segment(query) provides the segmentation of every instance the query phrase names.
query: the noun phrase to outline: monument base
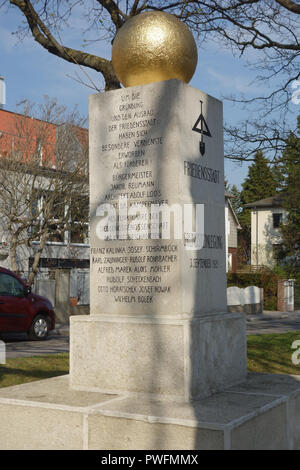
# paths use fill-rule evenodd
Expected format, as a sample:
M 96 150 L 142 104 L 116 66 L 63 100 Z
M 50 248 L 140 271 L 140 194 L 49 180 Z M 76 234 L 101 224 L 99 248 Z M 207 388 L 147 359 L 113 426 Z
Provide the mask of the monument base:
M 0 389 L 0 450 L 82 450 L 204 450 L 231 449 L 235 450 L 280 449 L 300 449 L 300 376 L 295 376 L 268 374 L 249 374 L 247 380 L 241 385 L 232 387 L 205 399 L 189 403 L 161 401 L 148 399 L 139 400 L 127 394 L 117 396 L 95 392 L 84 392 L 71 390 L 69 386 L 69 375 L 12 387 Z
M 149 394 L 162 399 L 169 399 L 188 402 L 195 399 L 203 398 L 245 380 L 246 376 L 246 346 L 245 315 L 240 313 L 216 313 L 192 318 L 164 316 L 150 317 L 117 316 L 109 315 L 73 316 L 70 322 L 70 385 L 72 389 L 108 393 L 119 393 Z

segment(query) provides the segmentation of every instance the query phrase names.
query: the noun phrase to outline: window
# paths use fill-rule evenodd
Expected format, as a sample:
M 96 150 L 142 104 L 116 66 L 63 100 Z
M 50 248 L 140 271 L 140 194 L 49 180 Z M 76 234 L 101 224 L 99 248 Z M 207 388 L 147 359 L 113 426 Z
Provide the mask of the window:
M 54 223 L 49 226 L 50 234 L 48 238 L 48 242 L 57 243 L 64 243 L 65 232 L 63 230 L 60 226 L 60 225 Z
M 35 241 L 39 240 L 40 233 L 41 215 L 41 198 L 40 194 L 38 190 L 33 190 L 31 198 L 31 203 L 29 207 L 29 217 L 31 218 L 32 222 L 29 228 L 28 229 L 28 234 L 31 239 Z
M 49 223 L 49 228 L 50 234 L 48 238 L 48 242 L 53 243 L 65 243 L 65 233 L 64 229 L 65 223 L 65 206 L 63 197 L 57 191 L 57 194 L 50 191 L 44 191 L 42 203 L 44 208 L 43 211 L 43 217 L 48 219 Z M 50 212 L 50 214 L 47 213 Z
M 38 159 L 39 157 L 39 163 L 41 167 L 43 164 L 43 158 L 42 143 L 41 138 L 37 138 L 36 143 L 36 155 Z
M 273 228 L 279 228 L 282 221 L 282 213 L 273 213 Z
M 88 224 L 86 223 L 82 224 L 74 222 L 74 226 L 72 228 L 70 232 L 70 243 L 75 244 L 89 244 Z
M 24 295 L 24 288 L 22 284 L 15 278 L 14 277 L 7 274 L 1 273 L 0 274 L 0 295 L 5 295 L 19 297 L 23 297 Z

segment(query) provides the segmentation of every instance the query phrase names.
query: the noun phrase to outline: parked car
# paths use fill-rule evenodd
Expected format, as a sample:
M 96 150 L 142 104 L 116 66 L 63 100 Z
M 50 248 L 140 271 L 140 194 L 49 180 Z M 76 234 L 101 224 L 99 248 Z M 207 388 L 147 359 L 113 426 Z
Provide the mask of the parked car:
M 21 278 L 11 271 L 0 267 L 0 333 L 5 332 L 27 332 L 31 340 L 43 340 L 47 338 L 49 331 L 55 329 L 55 314 L 51 302 L 46 298 L 31 292 L 31 288 Z

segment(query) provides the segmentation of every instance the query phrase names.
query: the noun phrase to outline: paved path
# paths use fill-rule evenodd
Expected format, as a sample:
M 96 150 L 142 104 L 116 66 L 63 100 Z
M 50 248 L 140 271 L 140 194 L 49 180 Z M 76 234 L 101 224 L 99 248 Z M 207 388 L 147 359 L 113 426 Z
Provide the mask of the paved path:
M 69 352 L 69 335 L 64 335 L 50 334 L 47 340 L 43 341 L 29 341 L 26 334 L 20 334 L 4 334 L 0 335 L 0 339 L 6 343 L 6 359 L 10 358 L 21 357 L 25 357 L 36 356 L 59 353 L 64 352 Z
M 44 355 L 65 352 L 69 352 L 69 342 L 68 327 L 58 327 L 56 331 L 50 333 L 49 338 L 45 341 L 28 341 L 26 334 L 4 334 L 0 335 L 0 339 L 6 343 L 6 358 L 23 357 L 27 357 L 37 355 Z M 266 312 L 262 315 L 247 315 L 247 335 L 252 334 L 283 333 L 289 331 L 298 330 L 300 333 L 300 311 L 290 313 Z
M 247 315 L 247 322 L 246 326 L 247 330 L 247 335 L 252 334 L 284 333 L 285 332 L 298 330 L 300 333 L 300 311 L 295 312 L 288 312 L 284 313 L 278 312 L 266 312 L 262 315 Z

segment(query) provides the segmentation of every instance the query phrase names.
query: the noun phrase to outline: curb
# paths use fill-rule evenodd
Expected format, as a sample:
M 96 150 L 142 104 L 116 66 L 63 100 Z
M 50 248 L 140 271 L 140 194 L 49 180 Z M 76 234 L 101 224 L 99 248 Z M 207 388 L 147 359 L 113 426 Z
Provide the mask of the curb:
M 67 325 L 57 325 L 54 330 L 51 331 L 51 334 L 54 335 L 59 335 L 64 336 L 69 335 L 69 326 Z

